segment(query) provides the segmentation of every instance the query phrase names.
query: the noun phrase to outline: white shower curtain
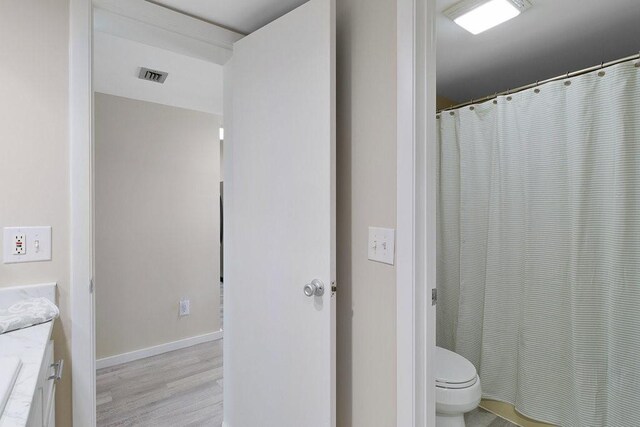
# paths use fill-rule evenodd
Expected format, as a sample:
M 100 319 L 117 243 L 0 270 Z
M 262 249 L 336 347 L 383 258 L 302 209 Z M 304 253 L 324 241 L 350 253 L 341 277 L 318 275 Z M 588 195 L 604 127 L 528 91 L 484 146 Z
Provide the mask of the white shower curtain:
M 443 113 L 439 119 L 438 274 L 437 343 L 468 358 L 477 368 L 482 381 L 483 397 L 508 402 L 528 417 L 564 426 L 585 426 L 640 427 L 640 69 L 627 62 L 606 69 L 533 89 L 474 106 Z

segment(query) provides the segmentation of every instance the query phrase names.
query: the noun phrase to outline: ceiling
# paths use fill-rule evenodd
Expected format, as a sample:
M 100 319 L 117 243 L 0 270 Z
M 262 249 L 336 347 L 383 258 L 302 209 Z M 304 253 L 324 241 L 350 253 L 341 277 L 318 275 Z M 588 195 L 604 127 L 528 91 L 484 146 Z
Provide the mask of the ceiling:
M 153 0 L 152 3 L 165 6 L 170 8 L 244 34 L 249 34 L 306 2 L 308 0 Z
M 458 0 L 437 0 L 438 49 L 437 64 L 438 94 L 459 102 L 475 99 L 609 61 L 636 54 L 640 51 L 640 0 L 531 0 L 533 7 L 514 19 L 478 35 L 473 36 L 444 16 L 442 12 Z
M 216 114 L 222 114 L 222 66 L 206 61 L 101 32 L 94 32 L 94 90 L 98 92 Z M 142 80 L 137 78 L 140 66 L 168 72 L 168 76 L 164 84 Z
M 594 65 L 632 55 L 640 50 L 640 0 L 531 0 L 533 7 L 514 19 L 474 37 L 441 13 L 458 0 L 437 0 L 437 35 L 438 33 L 437 82 L 438 94 L 454 101 L 463 102 L 521 86 Z M 96 61 L 102 61 L 97 69 L 97 86 L 107 92 L 159 102 L 178 104 L 202 111 L 221 112 L 221 68 L 217 65 L 135 42 L 104 35 L 97 40 Z M 158 0 L 138 2 L 160 5 L 247 35 L 294 8 L 307 0 Z M 155 67 L 171 73 L 163 88 L 135 79 L 133 70 L 140 66 Z

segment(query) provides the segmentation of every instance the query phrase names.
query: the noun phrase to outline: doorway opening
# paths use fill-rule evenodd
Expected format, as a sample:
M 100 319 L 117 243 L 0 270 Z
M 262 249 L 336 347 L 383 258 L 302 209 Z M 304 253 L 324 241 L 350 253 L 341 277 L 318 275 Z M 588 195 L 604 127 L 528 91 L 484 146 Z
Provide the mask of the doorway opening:
M 98 427 L 124 424 L 221 425 L 223 421 L 235 425 L 274 424 L 285 415 L 290 425 L 308 425 L 322 419 L 328 426 L 335 422 L 335 93 L 334 6 L 329 0 L 311 0 L 246 37 L 163 5 L 142 1 L 123 6 L 99 1 L 95 10 L 94 53 L 94 157 L 96 328 L 96 417 Z M 204 52 L 199 42 L 157 32 L 157 27 L 202 35 L 213 33 L 219 44 Z M 305 394 L 319 403 L 312 409 L 291 411 L 292 402 Z M 233 130 L 233 144 L 223 148 L 222 100 L 227 131 Z M 266 385 L 284 381 L 286 393 L 277 395 Z M 221 314 L 230 333 L 223 338 Z M 280 351 L 294 341 L 294 351 Z M 304 207 L 319 203 L 316 212 Z
M 96 384 L 97 426 L 109 426 L 132 422 L 142 425 L 181 425 L 185 421 L 219 426 L 222 421 L 222 296 L 220 261 L 220 196 L 221 168 L 219 130 L 222 125 L 222 67 L 102 32 L 94 33 L 95 92 L 94 99 L 95 146 L 94 163 L 95 188 Z M 140 79 L 132 70 L 144 65 L 169 72 L 164 83 Z

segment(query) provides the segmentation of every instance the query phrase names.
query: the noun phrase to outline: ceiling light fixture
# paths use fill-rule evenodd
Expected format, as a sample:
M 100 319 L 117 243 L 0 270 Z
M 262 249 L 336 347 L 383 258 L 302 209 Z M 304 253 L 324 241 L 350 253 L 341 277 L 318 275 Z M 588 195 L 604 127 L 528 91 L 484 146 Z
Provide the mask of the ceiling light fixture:
M 475 35 L 479 34 L 502 23 L 514 18 L 527 9 L 531 7 L 531 3 L 527 0 L 464 0 L 456 4 L 444 11 L 444 14 L 466 30 Z

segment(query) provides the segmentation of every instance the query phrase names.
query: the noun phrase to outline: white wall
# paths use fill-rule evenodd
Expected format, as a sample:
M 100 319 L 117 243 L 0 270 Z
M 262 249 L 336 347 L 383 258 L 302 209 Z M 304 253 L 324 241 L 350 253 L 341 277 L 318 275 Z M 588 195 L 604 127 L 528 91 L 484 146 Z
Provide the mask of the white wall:
M 218 131 L 221 121 L 220 116 L 152 103 L 96 93 L 95 98 L 95 130 L 96 330 L 97 357 L 102 358 L 220 330 L 219 313 L 219 207 L 220 153 Z M 181 297 L 190 297 L 192 315 L 178 318 L 178 303 Z
M 93 78 L 94 90 L 97 92 L 136 99 L 215 114 L 222 114 L 222 66 L 217 64 L 178 53 L 98 31 L 94 31 L 94 61 Z M 167 72 L 168 76 L 163 85 L 139 79 L 138 77 L 140 66 Z
M 337 148 L 338 304 L 337 405 L 338 427 L 387 427 L 396 425 L 396 316 L 395 267 L 367 261 L 367 232 L 370 225 L 396 228 L 396 2 L 381 0 L 337 0 L 337 126 Z
M 0 286 L 30 284 L 56 281 L 58 285 L 58 301 L 62 315 L 54 329 L 56 359 L 65 358 L 64 377 L 57 387 L 56 404 L 56 424 L 60 427 L 71 426 L 71 391 L 69 277 L 69 202 L 68 85 L 68 0 L 39 1 L 35 0 L 0 0 L 0 196 L 0 227 L 13 226 L 52 225 L 52 261 L 44 262 L 0 265 Z

